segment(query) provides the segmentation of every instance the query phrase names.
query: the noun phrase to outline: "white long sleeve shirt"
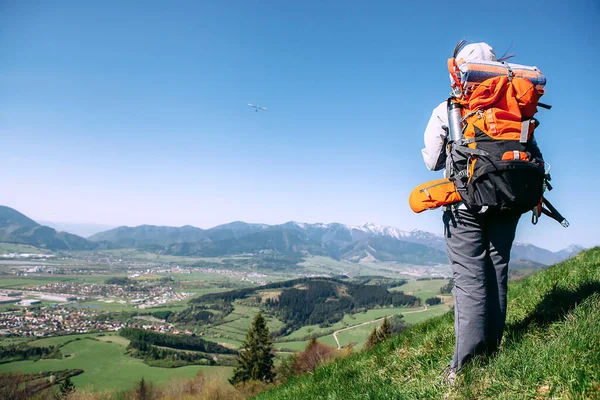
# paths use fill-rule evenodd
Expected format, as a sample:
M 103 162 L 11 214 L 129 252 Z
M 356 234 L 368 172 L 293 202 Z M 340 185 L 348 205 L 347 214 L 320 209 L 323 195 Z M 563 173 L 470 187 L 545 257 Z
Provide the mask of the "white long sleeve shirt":
M 434 171 L 438 171 L 444 169 L 444 177 L 448 177 L 447 174 L 446 163 L 447 155 L 446 148 L 448 132 L 448 124 L 447 101 L 444 101 L 434 109 L 424 133 L 425 148 L 421 149 L 424 161 L 428 169 Z M 462 202 L 457 204 L 459 209 L 466 209 L 466 206 Z
M 445 100 L 433 110 L 432 114 L 425 130 L 424 137 L 425 148 L 421 149 L 424 161 L 428 169 L 434 171 L 443 170 L 446 166 L 446 153 L 447 131 L 448 122 L 447 103 Z

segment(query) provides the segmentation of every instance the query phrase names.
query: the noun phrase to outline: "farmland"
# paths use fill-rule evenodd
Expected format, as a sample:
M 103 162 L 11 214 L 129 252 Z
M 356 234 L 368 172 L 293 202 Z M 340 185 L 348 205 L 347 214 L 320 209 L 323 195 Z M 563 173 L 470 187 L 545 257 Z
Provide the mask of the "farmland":
M 277 301 L 283 289 L 267 289 L 258 291 L 248 298 L 240 298 L 231 302 L 232 309 L 217 320 L 206 323 L 171 323 L 154 316 L 163 312 L 178 313 L 195 304 L 190 301 L 204 295 L 259 286 L 269 282 L 274 283 L 298 277 L 289 273 L 264 273 L 243 269 L 235 270 L 217 267 L 245 261 L 244 257 L 229 259 L 209 259 L 158 255 L 134 250 L 111 250 L 94 253 L 82 252 L 77 259 L 30 261 L 0 260 L 0 290 L 22 292 L 24 297 L 35 298 L 34 294 L 45 286 L 58 290 L 98 290 L 113 278 L 139 288 L 151 288 L 157 285 L 168 285 L 174 293 L 190 293 L 189 297 L 143 309 L 125 295 L 121 297 L 76 295 L 81 299 L 51 307 L 51 302 L 44 300 L 37 306 L 50 312 L 59 311 L 64 315 L 70 309 L 89 309 L 92 316 L 109 316 L 115 327 L 124 324 L 144 325 L 165 332 L 182 331 L 199 335 L 204 339 L 234 350 L 240 349 L 251 321 L 257 313 L 264 312 L 271 333 L 285 329 L 286 323 L 264 305 L 268 301 Z M 176 368 L 162 368 L 149 366 L 143 359 L 131 357 L 127 349 L 130 340 L 109 332 L 32 339 L 15 337 L 3 339 L 1 345 L 59 346 L 63 359 L 50 359 L 17 361 L 0 365 L 0 372 L 18 372 L 27 373 L 73 369 L 83 369 L 83 373 L 72 378 L 76 387 L 89 387 L 94 390 L 120 390 L 130 387 L 143 377 L 149 381 L 160 383 L 176 377 L 190 377 L 202 370 L 209 379 L 227 380 L 231 373 L 231 367 L 190 365 Z M 450 308 L 446 303 L 425 310 L 421 307 L 400 307 L 380 306 L 344 315 L 336 322 L 300 326 L 274 338 L 274 344 L 280 358 L 287 352 L 303 350 L 311 336 L 316 336 L 320 342 L 337 348 L 333 333 L 339 330 L 337 337 L 341 346 L 352 344 L 359 350 L 371 330 L 385 316 L 403 314 L 405 322 L 414 323 L 445 312 Z M 410 280 L 403 285 L 391 288 L 390 292 L 410 292 L 423 301 L 435 295 L 446 280 Z M 305 266 L 313 273 L 347 272 L 348 264 L 323 257 L 308 257 Z M 0 310 L 12 310 L 23 314 L 27 309 L 10 304 L 1 306 Z M 364 273 L 374 273 L 375 265 L 364 266 Z M 388 275 L 405 276 L 390 268 Z M 15 270 L 32 272 L 14 274 Z M 342 288 L 340 294 L 344 295 L 346 289 Z
M 61 348 L 63 359 L 57 360 L 22 361 L 5 364 L 0 364 L 0 372 L 17 372 L 28 373 L 78 368 L 83 369 L 84 373 L 73 378 L 74 384 L 78 387 L 90 387 L 94 390 L 124 389 L 129 387 L 142 378 L 158 383 L 177 377 L 192 377 L 201 370 L 214 379 L 226 380 L 231 371 L 231 367 L 221 367 L 189 366 L 178 368 L 157 368 L 146 365 L 142 360 L 133 358 L 125 354 L 126 341 L 118 337 L 105 336 L 94 340 L 88 339 L 98 335 L 78 335 L 53 338 L 40 340 L 32 343 L 34 345 L 60 344 L 70 340 L 72 341 Z

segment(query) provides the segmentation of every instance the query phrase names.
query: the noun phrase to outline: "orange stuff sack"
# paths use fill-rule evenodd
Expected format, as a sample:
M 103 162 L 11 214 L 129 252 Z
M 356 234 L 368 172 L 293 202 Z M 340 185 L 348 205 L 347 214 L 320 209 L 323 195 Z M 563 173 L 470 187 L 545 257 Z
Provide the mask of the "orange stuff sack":
M 418 186 L 412 191 L 409 197 L 409 203 L 411 208 L 415 213 L 419 213 L 429 209 L 434 209 L 443 206 L 459 202 L 462 200 L 460 195 L 456 190 L 455 183 L 447 178 L 443 178 L 425 183 Z
M 513 140 L 525 143 L 530 139 L 534 129 L 534 123 L 523 126 L 524 120 L 530 120 L 537 111 L 538 101 L 543 92 L 536 89 L 527 79 L 517 78 L 510 80 L 505 76 L 490 79 L 479 85 L 477 89 L 471 94 L 467 104 L 469 112 L 465 119 L 467 124 L 464 134 L 466 140 L 477 137 L 477 129 L 496 140 Z M 495 148 L 483 150 L 498 150 Z

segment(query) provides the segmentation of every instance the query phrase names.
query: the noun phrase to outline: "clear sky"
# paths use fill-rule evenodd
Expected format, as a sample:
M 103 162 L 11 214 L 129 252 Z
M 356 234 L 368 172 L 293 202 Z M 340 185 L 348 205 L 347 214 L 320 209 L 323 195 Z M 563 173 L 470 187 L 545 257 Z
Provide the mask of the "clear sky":
M 208 227 L 235 220 L 276 224 L 290 220 L 309 222 L 375 223 L 441 233 L 440 211 L 412 214 L 406 201 L 411 188 L 440 174 L 427 171 L 421 157 L 422 135 L 432 109 L 450 93 L 446 62 L 458 40 L 487 41 L 501 54 L 508 49 L 517 54 L 514 62 L 537 65 L 548 77 L 547 93 L 542 99 L 554 109 L 537 113 L 542 123 L 536 136 L 551 167 L 555 189 L 548 197 L 572 223 L 568 231 L 546 218 L 533 228 L 525 215 L 520 224 L 518 239 L 555 250 L 574 242 L 587 246 L 600 244 L 599 180 L 600 4 L 593 0 L 519 2 L 519 6 L 484 2 L 462 3 L 442 1 L 158 1 L 2 0 L 0 8 L 0 204 L 11 206 L 35 219 L 117 225 L 157 224 Z M 252 112 L 247 102 L 267 107 L 267 112 Z

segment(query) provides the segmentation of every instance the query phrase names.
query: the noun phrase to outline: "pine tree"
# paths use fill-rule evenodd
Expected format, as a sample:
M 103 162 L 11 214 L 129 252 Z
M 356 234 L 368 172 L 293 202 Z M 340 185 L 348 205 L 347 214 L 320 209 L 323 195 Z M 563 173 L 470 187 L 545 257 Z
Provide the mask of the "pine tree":
M 234 370 L 234 375 L 230 380 L 231 384 L 236 384 L 251 380 L 257 380 L 267 382 L 272 382 L 275 376 L 273 367 L 274 349 L 264 317 L 259 313 L 254 319 L 246 334 L 246 339 L 243 344 L 237 359 L 237 364 Z
M 378 343 L 378 338 L 377 329 L 374 327 L 369 335 L 365 344 L 365 348 L 368 349 L 372 348 L 374 346 Z
M 318 343 L 317 339 L 315 335 L 312 335 L 305 349 L 305 352 L 310 352 Z
M 385 340 L 392 334 L 392 329 L 389 321 L 386 316 L 382 322 L 382 324 L 378 327 L 373 329 L 370 334 L 365 344 L 365 348 L 368 349 Z
M 147 385 L 143 377 L 142 378 L 139 383 L 136 392 L 136 399 L 139 400 L 149 400 L 150 398 L 149 390 Z
M 391 326 L 386 316 L 382 322 L 382 323 L 378 329 L 379 331 L 379 336 L 381 341 L 386 340 L 392 333 Z
M 58 400 L 64 399 L 68 398 L 68 395 L 72 393 L 75 389 L 75 386 L 68 376 L 67 377 L 61 384 L 59 388 L 59 392 L 55 394 L 55 399 Z

